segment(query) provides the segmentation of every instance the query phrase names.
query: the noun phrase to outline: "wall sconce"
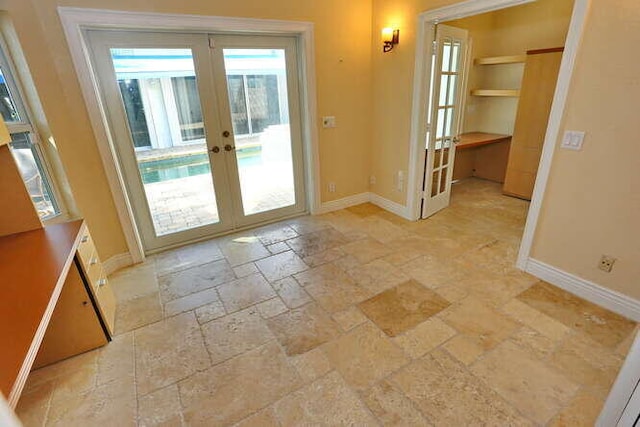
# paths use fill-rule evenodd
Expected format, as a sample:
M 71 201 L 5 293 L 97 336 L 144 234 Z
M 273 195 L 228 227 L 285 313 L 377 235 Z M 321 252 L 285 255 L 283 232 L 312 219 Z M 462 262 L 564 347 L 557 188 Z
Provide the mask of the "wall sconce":
M 395 45 L 399 43 L 399 29 L 387 28 L 383 28 L 382 30 L 383 52 L 385 53 L 389 52 L 393 49 Z

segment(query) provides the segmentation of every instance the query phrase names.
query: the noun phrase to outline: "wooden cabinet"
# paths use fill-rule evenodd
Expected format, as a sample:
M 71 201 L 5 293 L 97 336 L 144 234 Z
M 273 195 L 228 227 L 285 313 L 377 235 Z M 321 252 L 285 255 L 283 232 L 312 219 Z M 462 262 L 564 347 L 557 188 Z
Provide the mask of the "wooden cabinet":
M 563 48 L 555 48 L 528 52 L 520 97 L 503 190 L 504 194 L 530 200 L 532 195 L 545 136 L 562 57 Z
M 109 341 L 99 318 L 96 314 L 96 308 L 92 298 L 82 277 L 76 260 L 70 269 L 60 295 L 35 361 L 33 367 L 38 368 L 99 347 L 104 345 Z

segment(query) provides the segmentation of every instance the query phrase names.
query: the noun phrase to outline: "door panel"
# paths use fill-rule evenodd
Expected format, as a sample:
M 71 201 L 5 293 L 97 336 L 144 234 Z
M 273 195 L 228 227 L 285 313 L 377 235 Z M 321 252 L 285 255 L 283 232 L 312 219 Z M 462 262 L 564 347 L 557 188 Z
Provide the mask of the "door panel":
M 427 158 L 425 170 L 425 186 L 423 200 L 422 218 L 427 218 L 445 207 L 449 204 L 455 154 L 455 141 L 459 138 L 461 124 L 462 94 L 463 80 L 465 76 L 465 72 L 468 31 L 442 25 L 437 25 L 435 56 L 432 67 L 432 84 L 429 110 L 430 118 L 429 130 L 427 134 L 426 154 Z
M 304 186 L 302 163 L 302 142 L 300 121 L 296 41 L 293 37 L 211 36 L 215 76 L 226 76 L 216 80 L 218 93 L 226 96 L 220 95 L 220 108 L 223 126 L 228 133 L 224 141 L 232 191 L 237 223 L 241 225 L 271 220 L 275 218 L 302 212 L 306 209 L 303 190 Z
M 138 227 L 146 251 L 154 250 L 229 229 L 233 226 L 229 213 L 230 209 L 221 195 L 227 174 L 221 152 L 214 153 L 219 127 L 217 121 L 215 96 L 212 84 L 207 36 L 163 33 L 144 33 L 105 31 L 88 31 L 94 62 L 106 106 L 117 153 L 124 172 L 124 179 Z M 202 98 L 201 93 L 212 94 Z

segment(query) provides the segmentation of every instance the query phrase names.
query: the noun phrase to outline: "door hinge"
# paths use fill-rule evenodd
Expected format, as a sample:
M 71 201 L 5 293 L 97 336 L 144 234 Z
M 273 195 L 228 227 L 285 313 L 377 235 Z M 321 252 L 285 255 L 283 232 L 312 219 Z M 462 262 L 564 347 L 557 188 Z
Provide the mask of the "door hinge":
M 210 49 L 215 49 L 216 45 L 215 47 L 215 40 L 214 40 L 211 38 L 209 38 L 209 45 Z

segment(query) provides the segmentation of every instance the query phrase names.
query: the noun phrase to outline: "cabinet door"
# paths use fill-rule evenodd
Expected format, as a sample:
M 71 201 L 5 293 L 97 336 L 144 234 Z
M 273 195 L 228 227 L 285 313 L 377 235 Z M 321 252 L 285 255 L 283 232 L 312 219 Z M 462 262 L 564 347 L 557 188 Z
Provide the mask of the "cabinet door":
M 73 263 L 63 287 L 33 367 L 38 368 L 99 347 L 105 345 L 108 341 L 85 285 L 75 263 Z
M 520 97 L 503 190 L 505 194 L 530 200 L 532 195 L 543 145 L 545 137 L 563 52 L 556 49 L 546 53 L 528 52 Z

